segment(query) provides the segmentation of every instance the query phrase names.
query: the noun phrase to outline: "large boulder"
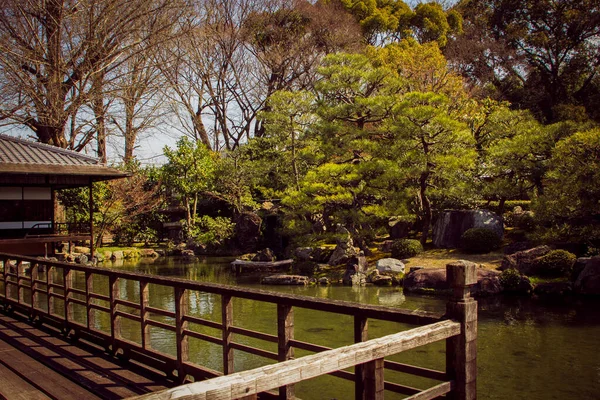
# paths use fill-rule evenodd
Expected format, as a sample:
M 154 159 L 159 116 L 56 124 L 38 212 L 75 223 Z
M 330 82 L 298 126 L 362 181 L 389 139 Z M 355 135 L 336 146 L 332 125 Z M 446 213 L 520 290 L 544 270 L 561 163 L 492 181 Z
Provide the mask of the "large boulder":
M 446 279 L 446 268 L 423 268 L 411 272 L 406 276 L 403 283 L 403 287 L 406 292 L 427 292 L 432 290 L 437 291 L 447 291 L 450 289 Z M 477 267 L 477 285 L 473 288 L 473 293 L 479 295 L 492 295 L 501 293 L 502 289 L 499 278 L 500 272 Z
M 449 289 L 446 279 L 446 268 L 422 268 L 409 273 L 405 278 L 403 282 L 403 287 L 406 292 L 418 292 L 434 290 L 441 291 Z
M 257 214 L 250 212 L 243 212 L 236 217 L 235 220 L 234 237 L 237 248 L 243 252 L 251 252 L 256 250 L 260 241 L 262 219 Z
M 574 287 L 576 292 L 583 294 L 594 295 L 600 295 L 600 256 L 596 256 L 591 258 L 586 262 L 585 266 L 577 278 Z
M 405 273 L 405 266 L 403 262 L 397 259 L 391 258 L 384 258 L 376 261 L 376 266 L 377 270 L 381 273 Z
M 503 237 L 503 226 L 502 219 L 496 214 L 487 210 L 445 210 L 437 218 L 433 228 L 433 243 L 436 247 L 451 248 L 459 248 L 461 235 L 470 228 L 486 228 L 492 230 L 501 238 Z
M 521 251 L 508 255 L 504 256 L 501 265 L 499 269 L 503 271 L 507 269 L 515 269 L 521 273 L 528 276 L 536 274 L 537 263 L 537 259 L 545 255 L 551 251 L 550 247 L 543 245 L 544 246 L 539 246 L 529 250 Z

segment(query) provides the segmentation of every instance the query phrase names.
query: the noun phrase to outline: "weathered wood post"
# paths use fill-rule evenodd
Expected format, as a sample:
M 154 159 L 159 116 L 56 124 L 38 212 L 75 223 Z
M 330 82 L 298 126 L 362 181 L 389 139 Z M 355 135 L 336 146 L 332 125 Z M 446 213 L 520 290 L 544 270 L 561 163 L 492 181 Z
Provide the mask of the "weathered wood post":
M 177 357 L 177 369 L 178 375 L 177 379 L 180 384 L 185 383 L 186 376 L 184 363 L 189 360 L 189 339 L 185 332 L 188 326 L 188 322 L 185 318 L 188 313 L 189 301 L 188 292 L 183 288 L 177 286 L 174 288 L 175 300 L 175 313 L 176 335 Z
M 446 340 L 446 371 L 449 379 L 455 381 L 455 388 L 447 397 L 453 400 L 473 400 L 477 398 L 476 387 L 477 367 L 476 360 L 477 351 L 476 347 L 477 331 L 477 303 L 471 296 L 471 287 L 477 283 L 476 265 L 471 262 L 462 260 L 447 264 L 447 280 L 452 291 L 451 297 L 447 304 L 447 316 L 461 324 L 461 333 Z
M 234 372 L 234 355 L 233 348 L 231 345 L 233 341 L 233 333 L 231 328 L 233 325 L 233 306 L 232 297 L 229 295 L 222 295 L 221 298 L 222 320 L 223 360 L 223 373 L 225 376 Z
M 121 317 L 119 316 L 117 302 L 120 297 L 119 292 L 119 277 L 115 274 L 111 274 L 109 277 L 109 300 L 110 306 L 111 328 L 111 343 L 110 352 L 115 355 L 117 351 L 117 339 L 121 339 Z
M 277 306 L 277 321 L 278 343 L 278 361 L 281 362 L 289 360 L 294 358 L 294 348 L 292 347 L 290 342 L 294 339 L 294 311 L 292 306 L 278 303 Z M 294 385 L 286 385 L 279 388 L 279 399 L 282 400 L 295 399 L 295 390 Z

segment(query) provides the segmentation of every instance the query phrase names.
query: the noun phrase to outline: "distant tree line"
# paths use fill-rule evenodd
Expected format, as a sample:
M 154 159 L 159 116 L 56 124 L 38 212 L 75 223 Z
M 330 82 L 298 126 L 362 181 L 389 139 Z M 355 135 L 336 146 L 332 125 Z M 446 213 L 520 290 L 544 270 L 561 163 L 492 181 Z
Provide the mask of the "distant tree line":
M 410 6 L 401 1 L 187 0 L 82 0 L 5 0 L 0 12 L 0 120 L 7 130 L 11 125 L 29 129 L 39 141 L 79 151 L 92 148 L 105 161 L 109 137 L 120 137 L 124 147 L 117 149 L 125 165 L 133 165 L 140 137 L 175 132 L 182 138 L 174 149 L 165 149 L 167 162 L 152 180 L 171 187 L 185 206 L 188 235 L 195 231 L 197 198 L 208 191 L 226 200 L 237 214 L 267 199 L 280 199 L 285 221 L 282 229 L 296 238 L 317 237 L 342 222 L 360 242 L 372 242 L 393 215 L 411 220 L 425 242 L 436 212 L 447 207 L 474 207 L 483 202 L 498 201 L 500 213 L 509 200 L 531 199 L 540 239 L 587 241 L 590 247 L 600 247 L 600 195 L 595 188 L 598 158 L 600 109 L 600 0 L 517 1 L 513 0 L 463 0 L 449 6 L 434 2 Z M 203 223 L 224 230 L 227 222 Z

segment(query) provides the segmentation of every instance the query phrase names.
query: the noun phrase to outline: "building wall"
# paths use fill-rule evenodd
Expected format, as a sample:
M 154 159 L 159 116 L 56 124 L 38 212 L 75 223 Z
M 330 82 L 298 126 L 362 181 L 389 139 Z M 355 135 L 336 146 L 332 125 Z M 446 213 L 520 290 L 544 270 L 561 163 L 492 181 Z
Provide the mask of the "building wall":
M 53 210 L 52 189 L 47 187 L 0 186 L 0 237 L 22 237 L 29 229 L 38 224 L 47 224 L 46 231 L 49 229 L 53 218 Z

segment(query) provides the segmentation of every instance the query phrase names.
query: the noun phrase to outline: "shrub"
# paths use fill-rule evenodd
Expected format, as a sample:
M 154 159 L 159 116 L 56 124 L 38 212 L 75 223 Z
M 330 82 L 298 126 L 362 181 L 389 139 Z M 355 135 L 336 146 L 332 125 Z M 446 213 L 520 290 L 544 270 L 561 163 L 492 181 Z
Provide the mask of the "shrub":
M 398 259 L 409 258 L 415 256 L 423 251 L 423 247 L 419 241 L 414 239 L 398 239 L 393 242 L 391 248 L 391 256 Z
M 214 218 L 205 215 L 200 218 L 192 229 L 192 238 L 196 241 L 202 244 L 216 246 L 224 244 L 225 241 L 233 236 L 235 224 L 228 218 L 218 216 Z
M 569 276 L 576 261 L 576 256 L 568 251 L 562 250 L 553 250 L 536 260 L 536 274 L 540 276 L 551 277 L 560 277 Z
M 503 271 L 502 272 L 499 278 L 501 284 L 505 291 L 509 291 L 513 292 L 518 291 L 519 287 L 520 287 L 521 277 L 520 273 L 515 269 L 511 268 Z
M 500 237 L 492 230 L 485 228 L 471 228 L 464 232 L 461 238 L 461 248 L 467 252 L 472 253 L 487 253 L 499 247 L 501 243 Z

